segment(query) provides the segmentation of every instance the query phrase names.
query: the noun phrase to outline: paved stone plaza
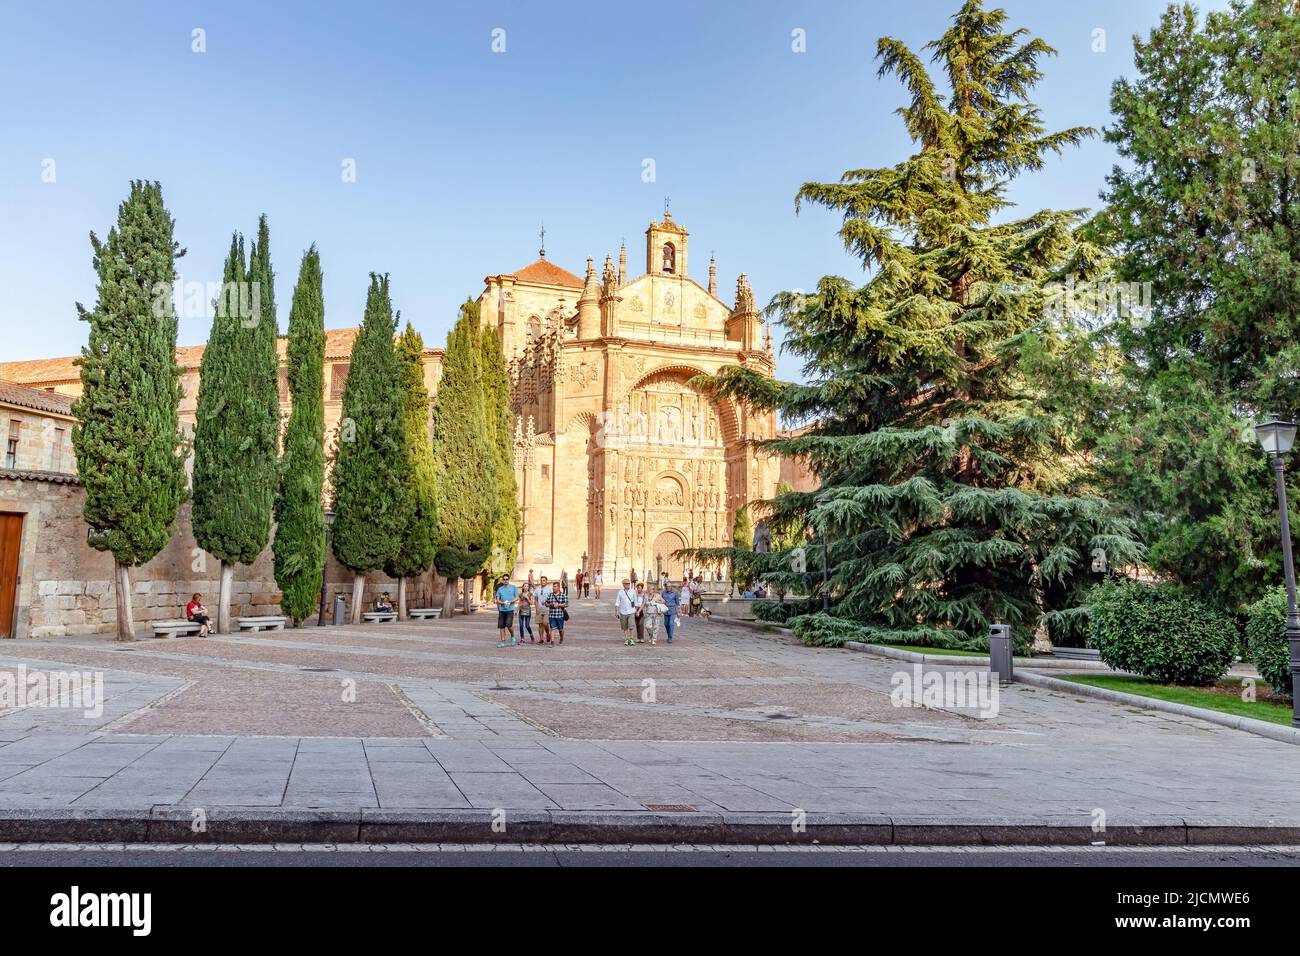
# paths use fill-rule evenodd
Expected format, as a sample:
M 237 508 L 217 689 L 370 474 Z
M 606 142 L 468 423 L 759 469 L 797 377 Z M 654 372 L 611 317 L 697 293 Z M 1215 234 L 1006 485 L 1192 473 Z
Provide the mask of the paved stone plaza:
M 1088 825 L 1102 809 L 1109 825 L 1185 820 L 1265 826 L 1299 820 L 1300 753 L 1295 746 L 1203 722 L 1020 685 L 1002 691 L 998 717 L 890 705 L 891 676 L 911 665 L 844 650 L 804 648 L 783 635 L 735 625 L 685 620 L 675 644 L 623 646 L 607 593 L 605 602 L 577 601 L 564 646 L 497 648 L 494 615 L 486 611 L 428 624 L 306 629 L 212 638 L 140 639 L 128 646 L 97 638 L 12 641 L 0 648 L 0 670 L 92 670 L 104 673 L 103 713 L 33 706 L 0 713 L 0 811 L 188 808 L 593 811 L 652 811 L 863 814 L 921 821 L 1035 819 Z

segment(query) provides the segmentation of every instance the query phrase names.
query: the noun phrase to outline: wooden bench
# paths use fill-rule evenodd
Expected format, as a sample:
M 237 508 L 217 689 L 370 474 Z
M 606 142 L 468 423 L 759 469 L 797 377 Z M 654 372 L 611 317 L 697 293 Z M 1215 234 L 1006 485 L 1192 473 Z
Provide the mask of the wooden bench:
M 158 638 L 173 638 L 180 635 L 197 635 L 202 627 L 199 623 L 186 620 L 160 620 L 152 622 L 153 637 Z
M 237 619 L 238 626 L 241 631 L 284 630 L 286 618 L 278 616 L 262 616 L 258 617 L 241 617 Z
M 389 623 L 397 621 L 398 617 L 396 611 L 384 612 L 370 611 L 372 612 L 363 612 L 361 616 L 362 621 L 366 623 Z
M 413 620 L 435 620 L 440 618 L 442 608 L 418 608 L 409 610 L 408 617 Z

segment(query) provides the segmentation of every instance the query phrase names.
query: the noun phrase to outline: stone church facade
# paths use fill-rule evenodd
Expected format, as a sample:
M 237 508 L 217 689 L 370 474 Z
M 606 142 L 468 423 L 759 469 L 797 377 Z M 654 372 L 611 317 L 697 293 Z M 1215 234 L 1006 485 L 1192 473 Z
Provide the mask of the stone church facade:
M 678 549 L 728 545 L 737 508 L 775 493 L 781 462 L 747 445 L 752 440 L 775 436 L 775 414 L 752 414 L 729 400 L 712 400 L 690 384 L 693 377 L 739 364 L 771 377 L 775 369 L 770 330 L 764 326 L 746 276 L 740 275 L 730 304 L 718 295 L 715 263 L 710 259 L 707 287 L 689 277 L 689 233 L 667 213 L 645 231 L 645 272 L 630 279 L 625 247 L 616 261 L 608 254 L 599 273 L 590 258 L 582 278 L 542 258 L 516 272 L 487 276 L 479 302 L 484 323 L 495 323 L 501 336 L 511 378 L 516 467 L 523 527 L 518 574 L 601 569 L 609 582 L 634 569 L 641 575 L 685 570 Z
M 749 413 L 731 402 L 711 400 L 690 385 L 691 378 L 737 364 L 773 375 L 772 345 L 745 276 L 740 275 L 730 304 L 718 295 L 715 264 L 709 262 L 707 287 L 688 276 L 689 234 L 666 213 L 646 230 L 645 273 L 630 279 L 626 251 L 606 257 L 600 273 L 591 259 L 582 278 L 542 258 L 515 272 L 489 276 L 479 300 L 483 322 L 500 330 L 511 379 L 516 466 L 523 531 L 516 576 L 602 569 L 609 583 L 635 569 L 640 575 L 684 570 L 677 549 L 728 545 L 737 508 L 772 495 L 788 463 L 770 458 L 745 443 L 775 435 L 774 415 Z M 111 559 L 87 546 L 71 440 L 71 400 L 82 391 L 75 356 L 0 364 L 0 412 L 8 439 L 0 473 L 0 636 L 50 636 L 113 630 Z M 139 619 L 176 617 L 190 592 L 215 593 L 214 561 L 200 561 L 185 505 L 168 548 L 134 573 Z M 326 332 L 324 391 L 327 445 L 335 442 L 356 327 Z M 279 600 L 269 549 L 236 575 L 236 613 L 276 614 Z M 183 394 L 178 417 L 187 435 L 194 427 L 202 345 L 177 348 Z M 326 570 L 327 596 L 351 593 L 352 575 L 331 557 Z M 412 584 L 415 600 L 433 604 L 440 598 L 442 579 L 428 574 Z M 424 358 L 426 386 L 436 394 L 445 351 L 428 347 Z M 377 571 L 367 578 L 365 601 L 396 584 Z M 281 364 L 281 403 L 286 420 L 290 409 L 286 370 Z

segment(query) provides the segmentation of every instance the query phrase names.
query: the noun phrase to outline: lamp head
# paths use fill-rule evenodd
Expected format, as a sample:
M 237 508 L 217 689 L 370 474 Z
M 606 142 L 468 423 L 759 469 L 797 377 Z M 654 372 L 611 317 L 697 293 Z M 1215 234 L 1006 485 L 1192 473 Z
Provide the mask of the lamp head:
M 1284 420 L 1276 415 L 1269 415 L 1266 421 L 1255 426 L 1255 431 L 1262 447 L 1266 453 L 1276 457 L 1287 455 L 1292 449 L 1297 429 L 1296 423 Z

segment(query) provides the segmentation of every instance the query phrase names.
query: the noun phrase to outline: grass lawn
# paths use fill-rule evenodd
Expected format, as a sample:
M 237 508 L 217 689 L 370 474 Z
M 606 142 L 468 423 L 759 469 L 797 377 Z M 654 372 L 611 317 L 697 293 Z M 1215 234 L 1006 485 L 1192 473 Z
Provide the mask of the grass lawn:
M 956 649 L 899 644 L 885 644 L 878 644 L 878 646 L 924 654 L 944 656 L 975 656 L 984 657 L 988 656 L 987 652 L 971 651 Z
M 1290 704 L 1269 700 L 1243 701 L 1240 696 L 1241 679 L 1224 679 L 1217 684 L 1218 690 L 1163 684 L 1137 677 L 1113 675 L 1071 675 L 1061 678 L 1068 681 L 1222 712 L 1287 725 L 1291 724 L 1292 710 Z M 1257 683 L 1257 692 L 1262 696 L 1267 685 Z

